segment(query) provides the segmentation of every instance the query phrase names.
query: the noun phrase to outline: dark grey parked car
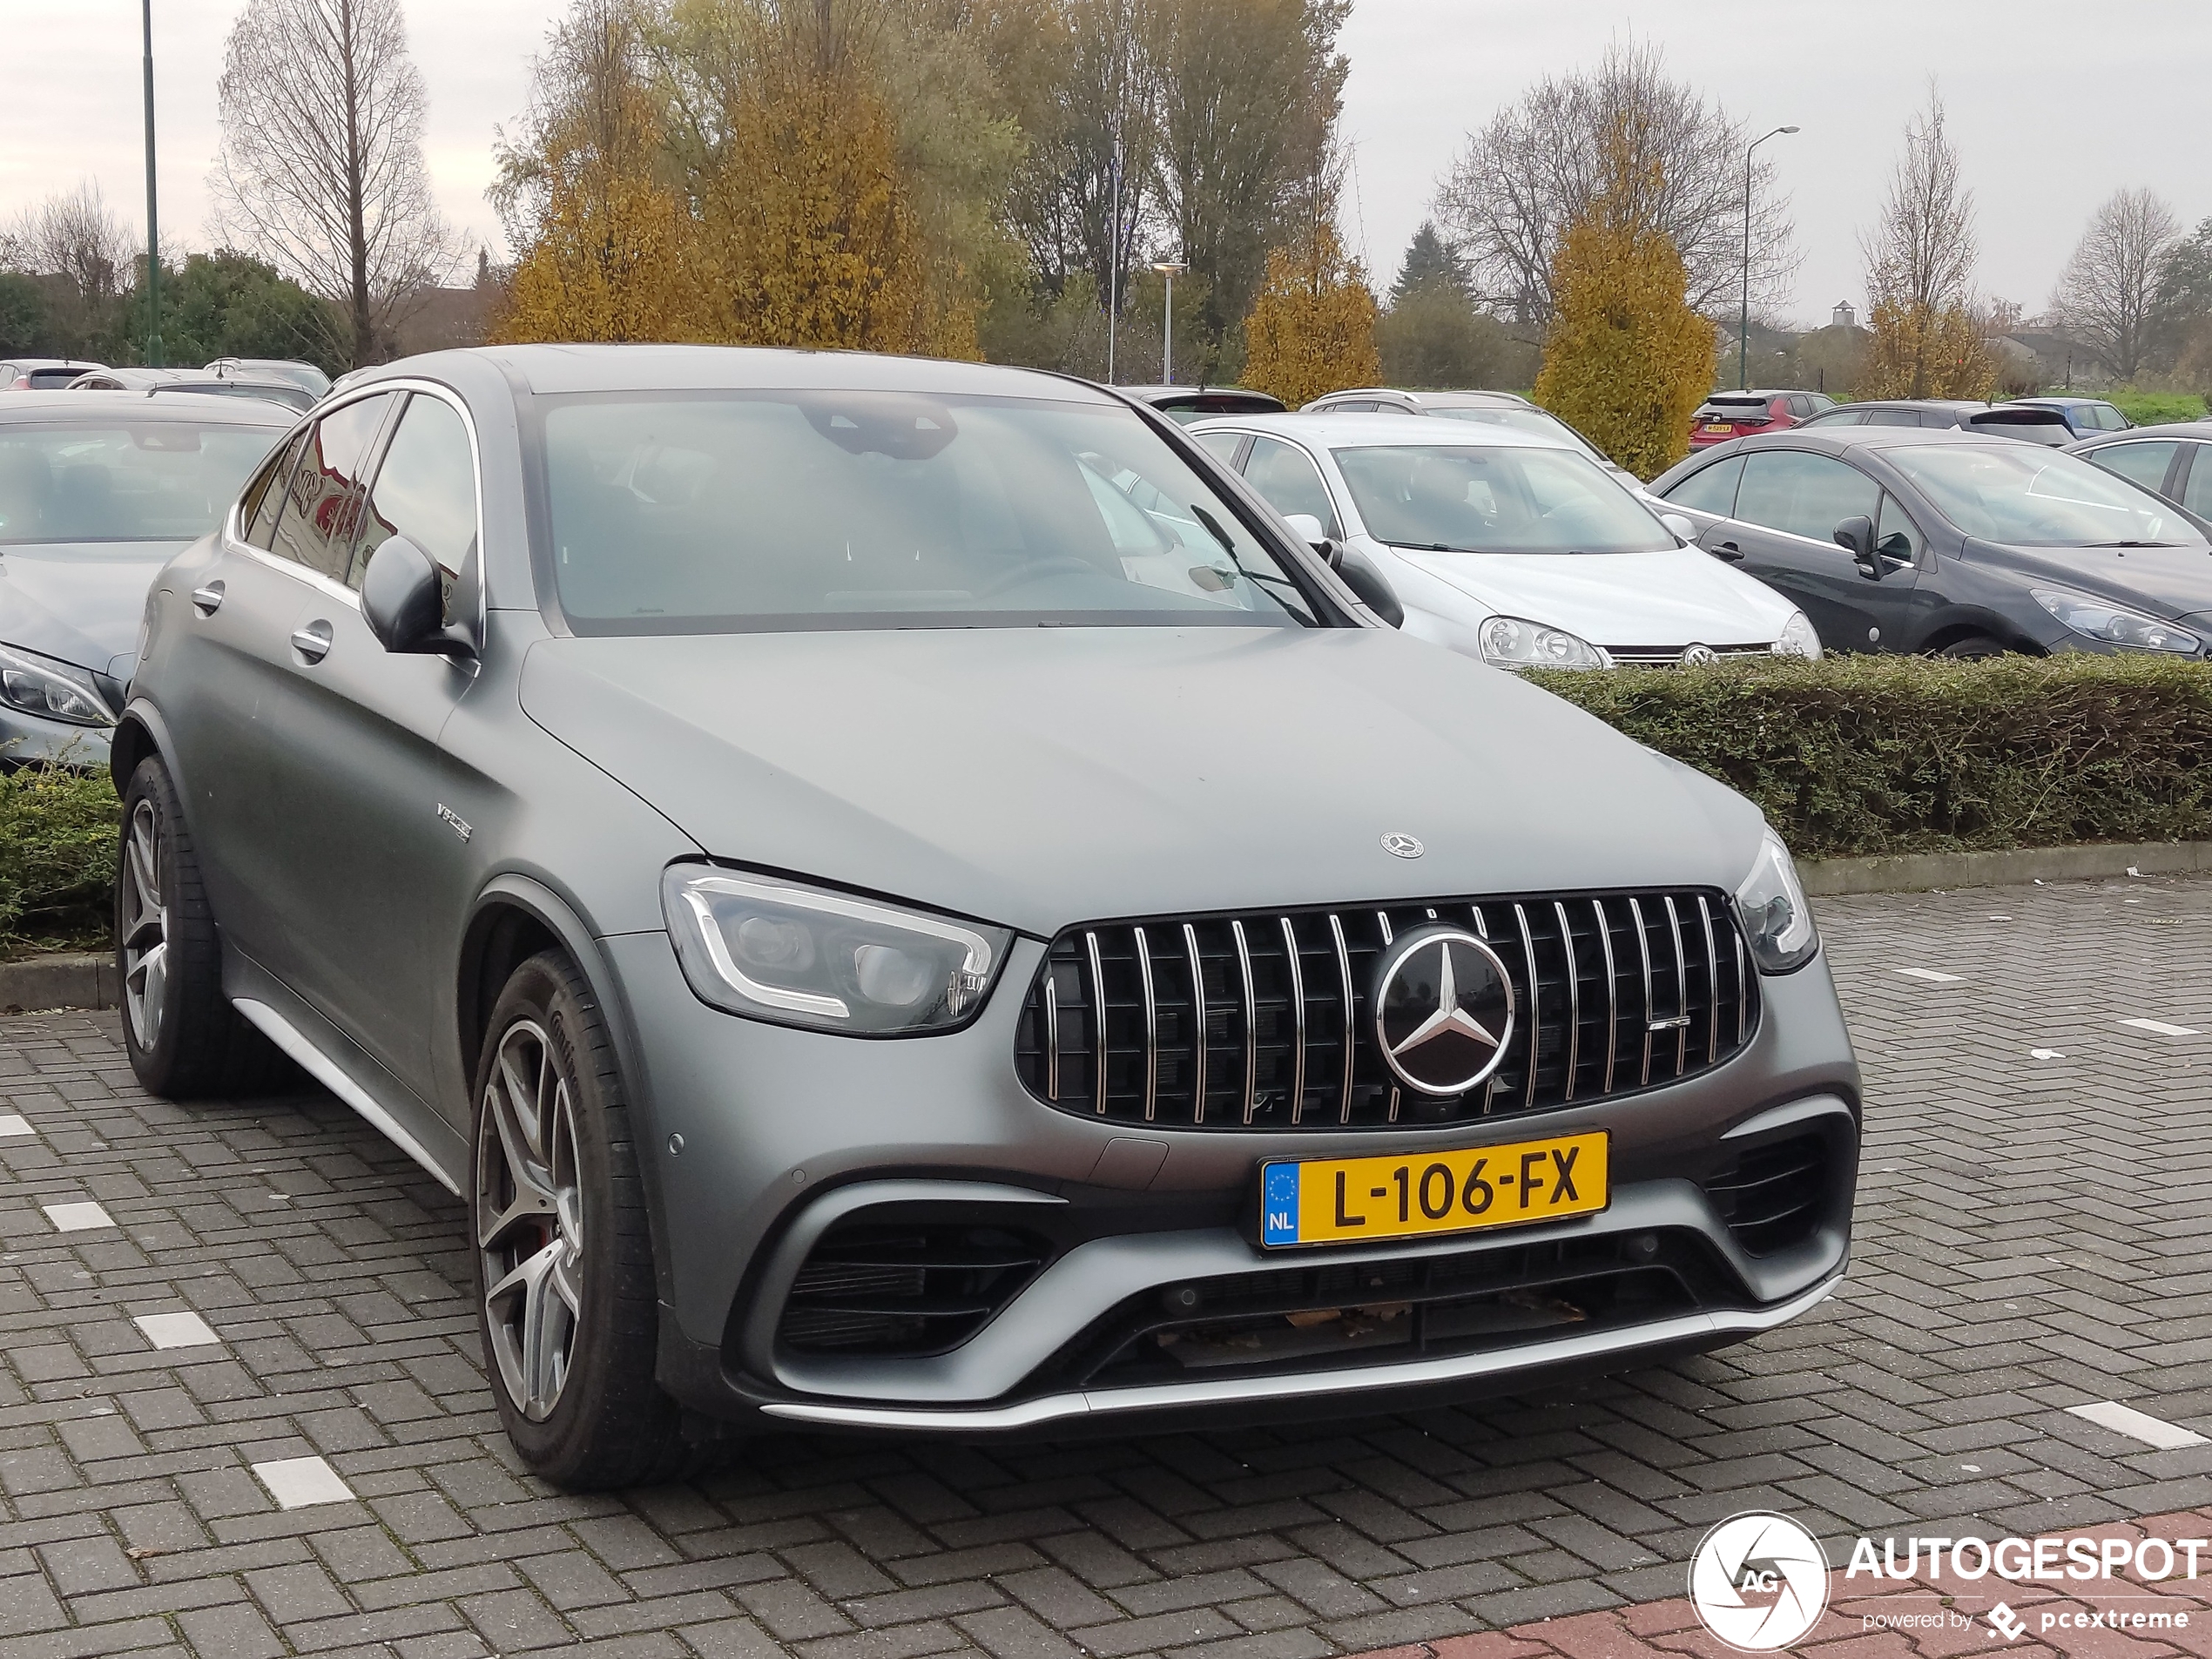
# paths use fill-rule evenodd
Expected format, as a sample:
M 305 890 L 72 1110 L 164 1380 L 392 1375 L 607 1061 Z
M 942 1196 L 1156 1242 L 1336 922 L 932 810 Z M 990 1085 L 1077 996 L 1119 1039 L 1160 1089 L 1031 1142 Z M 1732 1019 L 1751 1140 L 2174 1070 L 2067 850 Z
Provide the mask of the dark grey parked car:
M 217 524 L 246 477 L 294 418 L 273 405 L 184 395 L 126 403 L 68 392 L 38 391 L 0 398 L 0 765 L 59 759 L 93 767 L 106 763 L 109 729 L 121 708 L 150 584 L 166 561 Z
M 710 348 L 539 347 L 440 354 L 367 372 L 251 481 L 229 522 L 164 573 L 113 759 L 128 824 L 118 902 L 127 1051 L 148 1087 L 173 1096 L 239 1089 L 281 1049 L 468 1200 L 483 1332 L 504 1423 L 528 1466 L 569 1484 L 623 1481 L 668 1467 L 713 1420 L 981 1435 L 1441 1400 L 1730 1342 L 1791 1319 L 1834 1288 L 1846 1258 L 1860 1096 L 1851 1048 L 1790 858 L 1750 803 L 1525 683 L 1379 626 L 1317 555 L 1167 420 L 1081 381 L 978 365 Z
M 2212 420 L 2135 428 L 2082 441 L 2068 451 L 2184 507 L 2200 521 L 2212 523 Z
M 1797 429 L 1819 430 L 1853 426 L 1961 429 L 2060 447 L 2074 442 L 2074 435 L 2060 412 L 2047 408 L 1960 400 L 1927 399 L 1871 401 L 1828 408 L 1799 423 Z
M 1984 657 L 2008 651 L 2152 651 L 2201 658 L 2212 635 L 2212 551 L 2203 526 L 2165 500 L 2066 452 L 1963 430 L 1812 426 L 1737 441 L 1688 458 L 1651 483 L 1651 494 L 1692 522 L 1697 544 L 1793 598 L 1811 619 L 1824 649 Z

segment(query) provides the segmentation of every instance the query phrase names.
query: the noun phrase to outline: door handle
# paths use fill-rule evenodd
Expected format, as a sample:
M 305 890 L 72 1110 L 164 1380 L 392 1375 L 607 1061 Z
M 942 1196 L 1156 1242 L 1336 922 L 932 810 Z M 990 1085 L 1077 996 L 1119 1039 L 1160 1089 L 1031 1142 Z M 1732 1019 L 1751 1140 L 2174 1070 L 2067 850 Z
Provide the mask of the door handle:
M 1740 562 L 1745 556 L 1737 543 L 1733 541 L 1722 541 L 1708 550 L 1716 556 L 1729 562 Z
M 221 580 L 216 580 L 194 590 L 190 596 L 192 604 L 199 613 L 204 617 L 212 615 L 222 604 L 225 595 L 225 584 Z
M 320 662 L 330 651 L 334 637 L 332 627 L 327 621 L 319 620 L 293 631 L 290 637 L 293 647 L 310 664 Z

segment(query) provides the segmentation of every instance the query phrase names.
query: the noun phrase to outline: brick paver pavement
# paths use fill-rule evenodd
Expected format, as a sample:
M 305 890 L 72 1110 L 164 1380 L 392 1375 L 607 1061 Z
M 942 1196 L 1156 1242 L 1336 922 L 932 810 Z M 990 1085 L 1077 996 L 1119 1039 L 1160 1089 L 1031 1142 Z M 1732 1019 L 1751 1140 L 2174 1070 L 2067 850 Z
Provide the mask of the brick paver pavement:
M 2212 1252 L 2202 1174 L 2212 1155 L 2212 1038 L 2121 1025 L 2136 1017 L 2212 1034 L 2212 883 L 2148 880 L 1830 901 L 1822 914 L 1871 1084 L 1870 1136 L 1851 1283 L 1811 1317 L 1742 1348 L 1540 1399 L 1386 1420 L 1020 1448 L 779 1439 L 698 1483 L 616 1495 L 562 1496 L 519 1474 L 491 1410 L 468 1301 L 460 1206 L 341 1107 L 320 1096 L 182 1109 L 135 1089 L 106 1014 L 0 1019 L 0 1110 L 27 1120 L 0 1150 L 0 1656 L 163 1652 L 234 1659 L 289 1652 L 464 1656 L 551 1648 L 645 1655 L 1127 1659 L 1180 1651 L 1284 1659 L 1426 1642 L 1550 1618 L 1580 1659 L 1615 1659 L 1590 1613 L 1680 1596 L 1686 1555 L 1713 1520 L 1749 1507 L 1782 1509 L 1836 1544 L 1863 1532 L 2033 1534 L 2212 1504 L 2212 1445 L 2161 1452 L 2065 1412 L 2109 1399 L 2212 1433 Z M 353 1496 L 284 1509 L 253 1466 L 322 1458 Z M 216 1340 L 186 1346 L 194 1332 L 142 1317 L 196 1312 Z M 1908 1651 L 1895 1635 L 1866 1637 L 1865 1659 Z

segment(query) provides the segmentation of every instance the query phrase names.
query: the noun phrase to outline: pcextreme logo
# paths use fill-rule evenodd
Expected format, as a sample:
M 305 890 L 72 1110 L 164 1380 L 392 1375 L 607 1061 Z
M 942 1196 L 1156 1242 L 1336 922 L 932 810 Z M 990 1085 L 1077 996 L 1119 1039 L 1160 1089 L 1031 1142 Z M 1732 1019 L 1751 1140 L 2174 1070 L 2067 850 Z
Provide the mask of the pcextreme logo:
M 1807 1634 L 1818 1621 L 1828 1602 L 1829 1569 L 1819 1541 L 1800 1524 L 1788 1518 L 1764 1512 L 1748 1512 L 1721 1521 L 1702 1539 L 1690 1564 L 1689 1590 L 1693 1607 L 1707 1630 L 1727 1645 L 1746 1652 L 1768 1652 L 1791 1646 Z

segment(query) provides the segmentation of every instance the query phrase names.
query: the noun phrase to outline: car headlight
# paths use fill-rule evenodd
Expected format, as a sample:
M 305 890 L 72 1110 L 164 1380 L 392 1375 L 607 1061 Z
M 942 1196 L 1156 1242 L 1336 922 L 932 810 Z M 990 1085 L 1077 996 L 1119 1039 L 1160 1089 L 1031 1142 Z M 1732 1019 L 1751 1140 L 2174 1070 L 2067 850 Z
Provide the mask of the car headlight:
M 1771 648 L 1772 654 L 1817 660 L 1824 655 L 1814 625 L 1801 610 L 1792 612 Z
M 2033 599 L 2069 630 L 2087 637 L 2141 650 L 2194 654 L 2202 648 L 2197 635 L 2175 624 L 2084 596 L 2060 590 L 2031 590 Z
M 0 701 L 19 711 L 72 725 L 111 726 L 115 717 L 90 672 L 12 646 L 0 645 Z
M 1784 974 L 1801 967 L 1813 956 L 1819 942 L 1812 914 L 1786 846 L 1770 826 L 1751 870 L 1737 890 L 1734 903 L 1750 948 L 1762 972 Z
M 679 864 L 664 873 L 662 894 L 665 918 L 686 978 L 702 1000 L 727 1011 L 784 1024 L 864 1035 L 914 1035 L 952 1029 L 971 1020 L 988 994 L 1012 937 L 1010 930 L 963 922 L 735 871 Z
M 1482 659 L 1494 665 L 1515 668 L 1531 666 L 1595 668 L 1611 665 L 1606 654 L 1570 632 L 1519 618 L 1500 616 L 1487 619 L 1479 628 L 1478 637 Z

